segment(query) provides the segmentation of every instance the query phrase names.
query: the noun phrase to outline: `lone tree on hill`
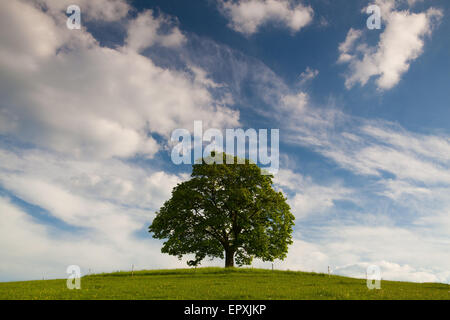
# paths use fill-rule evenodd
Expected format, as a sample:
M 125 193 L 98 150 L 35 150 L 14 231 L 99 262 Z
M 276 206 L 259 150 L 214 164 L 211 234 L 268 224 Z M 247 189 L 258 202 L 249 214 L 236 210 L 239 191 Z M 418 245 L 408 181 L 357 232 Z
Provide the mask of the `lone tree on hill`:
M 292 240 L 291 236 L 294 218 L 283 194 L 272 189 L 272 175 L 263 175 L 260 167 L 246 159 L 244 164 L 238 164 L 236 156 L 233 164 L 226 164 L 225 159 L 230 156 L 223 154 L 223 164 L 207 164 L 204 159 L 201 164 L 194 164 L 190 180 L 179 184 L 172 190 L 172 196 L 157 213 L 149 230 L 156 239 L 168 239 L 164 242 L 161 252 L 176 256 L 180 259 L 186 254 L 195 254 L 195 259 L 187 262 L 189 266 L 198 266 L 205 257 L 225 259 L 225 267 L 233 267 L 236 259 L 237 266 L 249 265 L 255 257 L 267 261 L 285 258 Z

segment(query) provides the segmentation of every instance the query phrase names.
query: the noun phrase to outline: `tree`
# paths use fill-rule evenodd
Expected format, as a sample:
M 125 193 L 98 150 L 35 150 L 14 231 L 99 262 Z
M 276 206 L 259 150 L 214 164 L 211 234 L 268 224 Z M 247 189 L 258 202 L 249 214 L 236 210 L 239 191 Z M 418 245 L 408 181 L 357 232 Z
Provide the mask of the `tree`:
M 260 167 L 246 159 L 244 164 L 238 164 L 236 157 L 233 164 L 226 164 L 225 158 L 230 156 L 223 154 L 224 159 L 223 164 L 207 164 L 204 159 L 201 164 L 194 164 L 191 179 L 177 185 L 172 192 L 172 196 L 157 213 L 149 230 L 156 239 L 168 239 L 164 242 L 161 252 L 176 256 L 180 259 L 186 254 L 195 254 L 195 259 L 187 262 L 189 266 L 198 266 L 205 257 L 225 259 L 225 267 L 233 267 L 235 259 L 238 266 L 251 264 L 253 258 L 259 258 L 266 262 L 285 258 L 292 240 L 291 236 L 294 218 L 283 194 L 273 189 L 272 175 L 263 175 Z

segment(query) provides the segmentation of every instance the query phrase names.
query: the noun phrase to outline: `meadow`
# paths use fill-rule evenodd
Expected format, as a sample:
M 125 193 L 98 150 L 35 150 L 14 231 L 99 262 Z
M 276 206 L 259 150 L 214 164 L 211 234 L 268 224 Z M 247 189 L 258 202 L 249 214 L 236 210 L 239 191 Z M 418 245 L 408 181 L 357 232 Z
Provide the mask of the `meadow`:
M 167 300 L 325 300 L 396 300 L 400 299 L 417 300 L 450 300 L 450 289 L 448 285 L 435 283 L 416 283 L 385 281 L 381 281 L 381 290 L 369 290 L 366 285 L 366 280 L 314 273 L 255 269 L 196 268 L 192 269 L 156 270 L 148 271 L 120 272 L 92 275 L 81 277 L 81 290 L 69 290 L 66 286 L 66 279 L 0 283 L 0 299 L 29 300 L 106 300 L 115 299 L 126 300 L 130 299 Z

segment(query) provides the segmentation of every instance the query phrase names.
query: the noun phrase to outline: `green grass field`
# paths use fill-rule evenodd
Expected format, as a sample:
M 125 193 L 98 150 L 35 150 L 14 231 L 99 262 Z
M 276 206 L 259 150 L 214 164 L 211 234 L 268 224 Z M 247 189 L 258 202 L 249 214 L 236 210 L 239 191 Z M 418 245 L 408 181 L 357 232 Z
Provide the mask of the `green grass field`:
M 240 269 L 200 268 L 196 269 L 145 271 L 134 272 L 134 276 L 129 272 L 121 272 L 86 276 L 81 279 L 81 290 L 67 290 L 66 285 L 66 280 L 53 280 L 0 283 L 0 299 L 25 299 L 29 300 L 56 299 L 181 299 L 203 300 L 254 299 L 260 300 L 325 299 L 450 299 L 449 285 L 428 283 L 422 284 L 402 282 L 382 281 L 380 290 L 368 290 L 365 280 L 311 273 L 286 271 L 275 271 L 255 269 Z

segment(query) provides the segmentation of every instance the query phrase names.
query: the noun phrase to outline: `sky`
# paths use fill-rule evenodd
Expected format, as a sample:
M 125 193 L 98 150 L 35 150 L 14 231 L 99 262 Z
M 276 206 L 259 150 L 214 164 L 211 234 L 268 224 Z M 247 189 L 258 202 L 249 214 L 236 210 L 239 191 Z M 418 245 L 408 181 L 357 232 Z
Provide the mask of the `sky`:
M 274 177 L 274 187 L 285 194 L 296 218 L 292 243 L 286 260 L 273 262 L 277 269 L 327 272 L 329 266 L 334 274 L 364 278 L 367 266 L 378 265 L 384 280 L 450 283 L 450 58 L 450 2 L 442 0 L 209 0 L 187 1 L 161 0 L 148 1 L 102 0 L 17 0 L 0 2 L 0 281 L 65 278 L 68 265 L 80 265 L 82 273 L 137 269 L 183 268 L 187 262 L 161 253 L 162 241 L 153 239 L 147 230 L 160 206 L 169 198 L 173 187 L 189 178 L 192 167 L 171 162 L 171 133 L 178 128 L 193 129 L 194 121 L 202 121 L 204 128 L 280 129 L 280 169 Z M 67 29 L 67 6 L 75 4 L 81 8 L 81 29 Z M 377 4 L 381 15 L 381 28 L 369 29 L 367 7 Z M 271 268 L 271 263 L 254 260 L 253 267 Z M 204 261 L 203 266 L 223 265 L 223 260 Z

